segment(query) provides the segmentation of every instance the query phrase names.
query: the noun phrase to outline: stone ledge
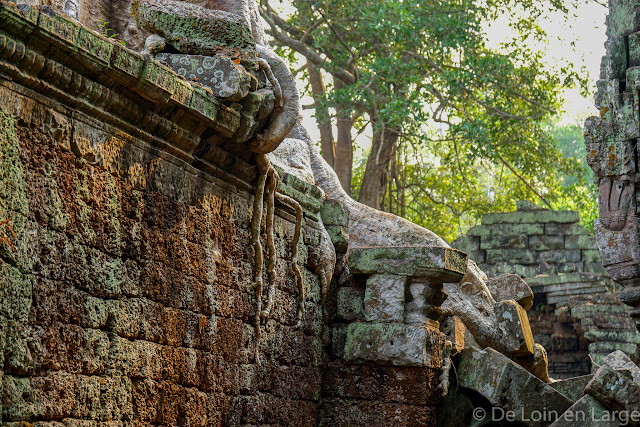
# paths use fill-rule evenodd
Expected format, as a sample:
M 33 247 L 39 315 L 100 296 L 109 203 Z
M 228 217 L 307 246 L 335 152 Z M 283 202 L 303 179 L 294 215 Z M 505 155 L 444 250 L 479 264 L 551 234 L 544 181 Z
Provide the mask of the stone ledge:
M 407 246 L 403 247 L 372 247 L 350 248 L 348 252 L 348 265 L 353 274 L 386 274 L 416 277 L 429 277 L 447 282 L 456 283 L 460 281 L 466 272 L 467 254 L 451 248 L 426 246 Z

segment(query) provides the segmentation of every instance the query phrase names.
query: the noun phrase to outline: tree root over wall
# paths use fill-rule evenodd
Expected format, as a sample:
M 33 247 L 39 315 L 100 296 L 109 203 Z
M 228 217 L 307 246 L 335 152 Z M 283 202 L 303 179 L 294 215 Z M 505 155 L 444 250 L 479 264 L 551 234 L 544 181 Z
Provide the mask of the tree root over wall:
M 253 274 L 257 305 L 254 320 L 256 338 L 255 336 L 254 361 L 259 364 L 259 347 L 262 335 L 261 323 L 270 319 L 275 301 L 276 279 L 275 271 L 276 257 L 276 252 L 274 234 L 275 200 L 294 209 L 296 213 L 296 219 L 295 228 L 291 251 L 291 263 L 298 291 L 298 303 L 296 328 L 302 326 L 304 310 L 304 302 L 306 298 L 298 256 L 298 245 L 300 240 L 303 215 L 303 210 L 299 202 L 288 196 L 277 192 L 280 176 L 264 154 L 256 154 L 259 174 L 258 175 L 253 205 L 253 210 L 250 227 L 255 260 Z M 267 254 L 267 268 L 268 288 L 266 308 L 262 309 L 262 298 L 264 290 L 263 270 L 264 266 L 264 252 L 260 236 L 260 231 L 264 208 L 264 201 L 266 197 L 266 212 L 265 227 Z

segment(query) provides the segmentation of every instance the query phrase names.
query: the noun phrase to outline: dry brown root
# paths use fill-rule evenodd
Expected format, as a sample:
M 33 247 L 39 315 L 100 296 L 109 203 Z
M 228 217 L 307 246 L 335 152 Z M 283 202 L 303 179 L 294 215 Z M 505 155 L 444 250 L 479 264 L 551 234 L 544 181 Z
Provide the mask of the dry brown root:
M 306 299 L 306 294 L 304 289 L 302 273 L 300 269 L 298 257 L 298 244 L 300 240 L 302 223 L 303 211 L 302 207 L 297 201 L 290 197 L 280 193 L 276 193 L 276 198 L 282 203 L 290 206 L 294 208 L 296 212 L 296 222 L 291 252 L 291 263 L 298 291 L 298 297 L 297 322 L 295 327 L 302 327 L 304 309 L 304 303 Z
M 259 172 L 254 196 L 253 211 L 251 221 L 251 231 L 252 243 L 254 250 L 254 267 L 253 271 L 254 277 L 254 285 L 256 292 L 256 298 L 257 304 L 255 318 L 254 318 L 256 338 L 255 337 L 254 359 L 255 363 L 259 364 L 259 348 L 261 337 L 261 333 L 260 324 L 262 308 L 263 279 L 262 275 L 263 271 L 264 258 L 262 245 L 260 239 L 260 228 L 263 210 L 263 201 L 266 181 L 269 168 L 269 162 L 265 155 L 258 154 L 256 157 Z
M 265 154 L 275 150 L 278 146 L 287 136 L 297 121 L 300 110 L 299 95 L 297 90 L 296 83 L 290 72 L 286 63 L 267 46 L 256 45 L 258 52 L 261 56 L 260 66 L 268 65 L 268 72 L 267 76 L 269 80 L 273 79 L 277 86 L 272 82 L 277 97 L 277 88 L 280 88 L 280 102 L 277 103 L 270 120 L 269 124 L 262 134 L 257 135 L 253 140 L 249 142 L 249 148 L 252 152 Z
M 441 395 L 443 398 L 447 396 L 449 392 L 450 382 L 449 378 L 452 365 L 450 354 L 450 350 L 451 346 L 449 342 L 447 342 L 447 347 L 445 351 L 445 355 L 441 369 L 441 373 L 438 380 L 439 380 L 438 388 L 441 390 Z
M 270 318 L 271 312 L 275 299 L 276 277 L 275 273 L 276 255 L 274 232 L 275 204 L 275 197 L 276 189 L 280 179 L 278 174 L 271 164 L 269 164 L 268 177 L 268 183 L 265 191 L 267 204 L 266 219 L 266 234 L 267 256 L 267 275 L 269 284 L 268 293 L 266 308 L 261 312 L 261 316 L 264 320 Z

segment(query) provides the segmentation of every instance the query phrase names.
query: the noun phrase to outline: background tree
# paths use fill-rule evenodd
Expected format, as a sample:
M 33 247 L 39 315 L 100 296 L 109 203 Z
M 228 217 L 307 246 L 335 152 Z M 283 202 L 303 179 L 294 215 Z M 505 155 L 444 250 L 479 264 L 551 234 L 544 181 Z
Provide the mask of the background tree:
M 304 57 L 307 63 L 303 71 L 313 97 L 320 131 L 323 156 L 334 168 L 347 191 L 352 186 L 360 201 L 373 207 L 386 209 L 428 226 L 440 234 L 439 226 L 430 222 L 456 217 L 461 228 L 468 220 L 522 198 L 534 199 L 546 206 L 558 206 L 566 195 L 560 175 L 572 174 L 584 183 L 577 163 L 562 156 L 549 132 L 549 122 L 561 105 L 560 92 L 565 86 L 587 82 L 570 67 L 554 69 L 543 63 L 543 56 L 527 47 L 526 39 L 542 42 L 547 36 L 537 24 L 548 13 L 555 11 L 568 12 L 569 1 L 555 0 L 547 2 L 448 0 L 438 2 L 353 0 L 293 0 L 293 13 L 285 18 L 264 0 L 261 11 L 277 44 Z M 497 19 L 505 9 L 510 11 L 509 24 L 514 31 L 514 38 L 497 49 L 489 47 L 482 26 Z M 353 132 L 361 132 L 367 124 L 372 128 L 371 148 L 364 168 L 352 175 Z M 331 111 L 335 111 L 337 140 L 331 122 Z

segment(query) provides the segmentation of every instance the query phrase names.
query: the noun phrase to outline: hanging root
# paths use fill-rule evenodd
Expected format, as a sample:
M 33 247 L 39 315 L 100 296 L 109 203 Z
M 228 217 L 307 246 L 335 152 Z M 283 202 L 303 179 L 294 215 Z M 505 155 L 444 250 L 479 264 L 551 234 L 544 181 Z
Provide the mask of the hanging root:
M 325 268 L 323 268 L 320 272 L 321 296 L 321 305 L 324 306 L 326 302 L 326 299 L 330 282 Z
M 303 210 L 301 206 L 297 201 L 290 197 L 280 193 L 276 193 L 276 198 L 281 202 L 294 208 L 296 212 L 296 222 L 293 240 L 292 239 L 291 259 L 292 267 L 298 291 L 298 299 L 297 322 L 295 327 L 297 328 L 302 326 L 304 310 L 304 303 L 306 299 L 306 296 L 303 283 L 303 277 L 300 269 L 298 257 L 298 244 L 300 239 L 303 213 Z
M 449 392 L 450 382 L 449 378 L 452 365 L 452 360 L 450 355 L 451 351 L 451 343 L 447 342 L 445 347 L 443 364 L 441 369 L 441 373 L 439 377 L 439 383 L 438 387 L 441 391 L 441 395 L 443 398 L 447 396 Z
M 295 81 L 286 63 L 267 46 L 256 45 L 256 48 L 260 56 L 259 65 L 265 72 L 274 90 L 276 98 L 276 103 L 268 125 L 264 131 L 249 142 L 249 149 L 256 153 L 268 153 L 276 149 L 287 136 L 297 122 L 300 110 L 299 97 Z
M 269 168 L 269 162 L 265 155 L 256 154 L 259 173 L 254 196 L 253 211 L 251 222 L 251 228 L 252 244 L 254 248 L 254 267 L 253 271 L 256 294 L 257 305 L 255 317 L 255 331 L 256 335 L 254 353 L 254 360 L 256 364 L 260 364 L 259 357 L 259 348 L 261 337 L 260 323 L 262 307 L 263 280 L 262 273 L 264 261 L 262 245 L 260 241 L 260 230 L 263 208 L 263 201 L 266 181 Z
M 257 58 L 258 65 L 260 70 L 264 72 L 273 88 L 275 96 L 275 108 L 280 109 L 283 105 L 282 94 L 282 90 L 280 84 L 276 78 L 269 64 L 265 59 L 261 58 Z
M 278 174 L 271 164 L 269 164 L 268 175 L 268 183 L 266 188 L 267 208 L 266 226 L 267 262 L 267 272 L 269 283 L 267 304 L 265 309 L 261 313 L 262 319 L 269 319 L 271 315 L 271 311 L 275 300 L 276 279 L 275 274 L 276 252 L 274 237 L 274 221 L 275 197 L 276 189 L 280 179 Z

